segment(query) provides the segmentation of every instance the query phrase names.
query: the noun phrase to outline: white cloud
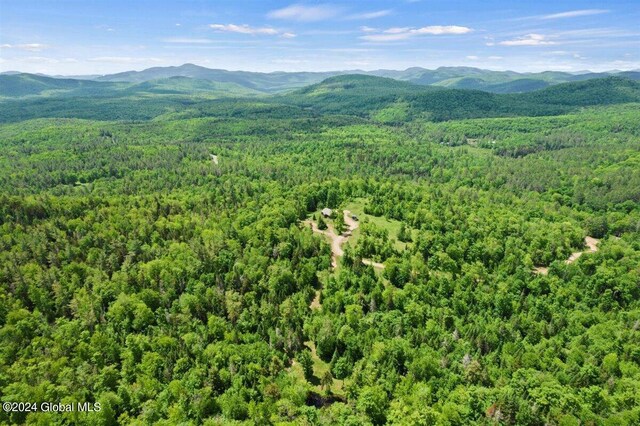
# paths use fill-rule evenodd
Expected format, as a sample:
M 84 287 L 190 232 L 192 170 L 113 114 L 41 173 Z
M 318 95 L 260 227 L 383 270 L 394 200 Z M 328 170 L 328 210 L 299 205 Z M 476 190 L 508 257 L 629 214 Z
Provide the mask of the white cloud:
M 497 43 L 504 46 L 533 46 L 552 45 L 557 43 L 549 41 L 545 35 L 538 34 L 532 33 L 512 40 L 508 40 Z
M 505 59 L 501 56 L 489 56 L 488 59 L 493 60 L 500 60 Z
M 599 9 L 584 9 L 582 10 L 576 10 L 559 13 L 545 15 L 540 18 L 545 19 L 558 19 L 578 17 L 595 15 L 607 13 L 609 12 L 609 10 Z
M 251 35 L 270 35 L 274 36 L 278 35 L 283 38 L 288 39 L 298 37 L 294 32 L 282 32 L 281 31 L 271 27 L 252 27 L 245 24 L 241 25 L 231 24 L 212 24 L 208 26 L 218 32 L 227 32 Z M 204 39 L 195 39 L 198 40 L 206 40 Z
M 375 34 L 362 36 L 359 38 L 366 41 L 375 42 L 388 42 L 406 40 L 411 36 L 407 33 L 403 34 Z
M 478 56 L 474 55 L 473 55 L 466 56 L 466 59 L 471 60 L 479 60 L 480 58 Z
M 453 34 L 457 35 L 464 34 L 468 33 L 472 31 L 470 28 L 462 26 L 426 26 L 428 27 L 423 27 L 416 30 L 415 31 L 416 34 L 423 34 L 438 35 Z
M 388 9 L 384 10 L 382 10 L 355 14 L 348 16 L 347 19 L 355 20 L 359 20 L 374 19 L 382 17 L 387 16 L 392 13 L 392 10 Z
M 229 24 L 224 25 L 222 24 L 212 24 L 208 26 L 216 31 L 223 32 L 228 32 L 244 34 L 253 35 L 276 35 L 279 33 L 276 29 L 269 27 L 252 27 L 248 25 L 244 24 L 243 25 Z
M 409 27 L 392 27 L 394 28 L 390 28 L 384 31 L 383 32 L 387 34 L 394 34 L 407 33 L 412 29 Z
M 416 36 L 427 35 L 462 35 L 474 31 L 470 28 L 462 26 L 441 26 L 427 26 L 419 28 L 403 27 L 396 27 L 390 28 L 378 34 L 370 34 L 359 37 L 363 40 L 374 42 L 385 42 L 405 40 Z
M 325 4 L 323 5 L 309 6 L 298 4 L 294 4 L 283 8 L 271 11 L 266 16 L 273 19 L 282 19 L 303 22 L 308 22 L 319 21 L 335 17 L 342 11 L 342 8 Z
M 4 44 L 0 45 L 0 48 L 5 49 L 17 49 L 35 52 L 38 52 L 44 49 L 49 48 L 49 46 L 45 44 L 35 43 L 30 43 L 26 44 L 20 44 L 16 45 L 8 44 Z
M 376 32 L 377 30 L 378 29 L 367 26 L 362 26 L 358 29 L 363 32 Z

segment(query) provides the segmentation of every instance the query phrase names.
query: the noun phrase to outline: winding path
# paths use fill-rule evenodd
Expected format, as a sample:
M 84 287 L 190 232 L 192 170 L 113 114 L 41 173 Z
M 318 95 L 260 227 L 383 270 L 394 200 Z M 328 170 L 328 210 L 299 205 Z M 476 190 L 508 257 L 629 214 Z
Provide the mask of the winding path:
M 331 264 L 333 268 L 337 268 L 337 258 L 343 256 L 344 252 L 342 246 L 352 234 L 354 230 L 359 227 L 359 222 L 353 219 L 350 210 L 344 210 L 344 220 L 347 228 L 342 234 L 338 235 L 335 230 L 332 224 L 327 223 L 327 230 L 320 230 L 317 225 L 317 223 L 311 220 L 305 220 L 303 223 L 311 226 L 313 232 L 323 235 L 329 238 L 331 242 L 331 249 L 332 253 Z M 321 291 L 317 290 L 314 298 L 308 307 L 313 310 L 321 309 L 320 297 Z M 384 264 L 368 259 L 362 259 L 362 263 L 373 267 L 377 269 L 384 269 Z
M 320 230 L 317 226 L 316 222 L 309 220 L 304 221 L 304 223 L 311 225 L 313 232 L 324 235 L 329 238 L 331 242 L 332 258 L 332 267 L 337 267 L 337 258 L 343 256 L 344 252 L 342 246 L 352 235 L 353 231 L 359 227 L 359 222 L 352 218 L 352 213 L 348 210 L 344 210 L 344 219 L 347 229 L 341 234 L 337 234 L 333 225 L 329 223 L 327 224 L 328 228 L 327 230 Z M 384 264 L 368 259 L 362 259 L 363 264 L 372 266 L 377 269 L 384 269 Z
M 584 238 L 584 243 L 588 248 L 588 250 L 577 252 L 572 253 L 565 261 L 566 264 L 574 263 L 577 259 L 581 257 L 583 253 L 590 253 L 598 251 L 598 245 L 601 240 L 588 236 Z M 549 268 L 547 267 L 534 267 L 534 272 L 538 274 L 547 275 Z
M 566 264 L 570 264 L 576 261 L 583 253 L 590 252 L 596 252 L 598 249 L 597 244 L 598 246 L 599 240 L 590 236 L 586 236 L 584 242 L 588 249 L 588 250 L 580 252 L 576 252 L 572 253 L 570 257 L 565 261 Z

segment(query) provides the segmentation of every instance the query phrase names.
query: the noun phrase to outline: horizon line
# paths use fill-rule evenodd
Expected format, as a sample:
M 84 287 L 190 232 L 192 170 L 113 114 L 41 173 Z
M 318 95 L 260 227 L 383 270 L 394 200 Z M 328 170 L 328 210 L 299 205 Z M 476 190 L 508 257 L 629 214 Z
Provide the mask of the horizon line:
M 115 72 L 105 73 L 69 74 L 53 74 L 38 72 L 31 72 L 9 69 L 4 71 L 0 71 L 0 75 L 15 74 L 27 74 L 51 77 L 77 77 L 96 76 L 101 77 L 132 72 L 143 72 L 151 69 L 178 68 L 189 65 L 210 70 L 233 72 L 244 72 L 262 74 L 274 74 L 283 73 L 287 74 L 304 73 L 347 73 L 351 72 L 356 73 L 361 72 L 390 71 L 401 72 L 416 68 L 427 71 L 434 71 L 444 68 L 461 68 L 474 69 L 483 71 L 502 72 L 508 72 L 525 75 L 526 74 L 539 74 L 547 72 L 556 72 L 575 75 L 594 73 L 615 73 L 640 71 L 638 68 L 620 69 L 610 69 L 603 71 L 595 71 L 588 69 L 576 71 L 571 71 L 555 69 L 546 69 L 542 71 L 518 71 L 514 69 L 502 69 L 478 67 L 463 65 L 441 65 L 435 68 L 428 68 L 417 65 L 408 67 L 403 69 L 391 68 L 378 68 L 364 69 L 360 68 L 352 69 L 338 69 L 322 71 L 314 70 L 305 70 L 287 71 L 283 70 L 265 71 L 242 69 L 212 68 L 192 62 L 186 62 L 179 65 L 163 65 L 148 67 L 137 69 L 133 68 Z

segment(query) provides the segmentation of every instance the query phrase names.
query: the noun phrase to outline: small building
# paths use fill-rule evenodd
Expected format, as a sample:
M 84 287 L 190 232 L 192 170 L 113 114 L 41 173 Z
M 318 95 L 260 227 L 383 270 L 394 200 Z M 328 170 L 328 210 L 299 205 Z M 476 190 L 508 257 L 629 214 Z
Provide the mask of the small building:
M 325 208 L 321 210 L 321 213 L 323 217 L 328 218 L 332 216 L 332 210 L 328 208 Z

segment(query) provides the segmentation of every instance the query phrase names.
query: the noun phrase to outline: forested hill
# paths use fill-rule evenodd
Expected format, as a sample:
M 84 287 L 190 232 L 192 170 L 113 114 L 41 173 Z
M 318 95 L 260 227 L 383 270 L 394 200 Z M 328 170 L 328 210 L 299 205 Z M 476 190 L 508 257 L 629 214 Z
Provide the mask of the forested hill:
M 567 112 L 579 107 L 609 104 L 640 102 L 640 83 L 620 77 L 612 77 L 562 84 L 530 93 L 500 95 L 474 90 L 445 89 L 428 86 L 420 86 L 386 78 L 356 75 L 349 75 L 330 78 L 318 84 L 310 86 L 281 97 L 282 101 L 327 113 L 340 113 L 365 116 L 370 116 L 381 121 L 395 121 L 400 122 L 419 117 L 437 121 L 465 118 L 529 115 L 552 115 Z
M 518 95 L 514 95 L 508 96 L 514 99 L 524 100 L 530 104 L 548 104 L 572 106 L 581 106 L 602 105 L 635 102 L 640 101 L 640 82 L 621 77 L 607 77 L 605 78 L 588 80 L 579 82 L 559 84 L 539 91 Z
M 33 95 L 50 95 L 64 93 L 82 93 L 87 94 L 108 93 L 120 87 L 125 86 L 121 83 L 103 83 L 89 80 L 67 79 L 62 79 L 54 78 L 32 74 L 21 73 L 17 74 L 0 74 L 0 99 L 4 97 L 21 97 Z
M 533 92 L 503 95 L 474 90 L 465 90 L 419 85 L 387 78 L 363 75 L 349 75 L 335 76 L 284 95 L 268 96 L 234 83 L 223 83 L 186 77 L 165 78 L 137 83 L 120 83 L 79 80 L 63 80 L 24 74 L 0 76 L 0 122 L 10 122 L 39 117 L 84 118 L 103 120 L 146 120 L 159 117 L 250 116 L 258 111 L 262 116 L 279 115 L 286 109 L 288 116 L 304 117 L 321 114 L 337 114 L 355 116 L 392 124 L 417 119 L 436 121 L 469 118 L 552 115 L 565 113 L 586 106 L 640 102 L 640 82 L 620 77 L 611 77 L 561 84 Z
M 86 76 L 81 78 L 100 81 L 136 83 L 175 77 L 184 77 L 223 83 L 233 83 L 251 90 L 255 90 L 265 93 L 281 93 L 319 82 L 331 76 L 351 74 L 358 74 L 392 78 L 421 85 L 432 85 L 452 88 L 481 90 L 497 93 L 518 93 L 536 90 L 560 83 L 578 81 L 615 75 L 637 80 L 640 79 L 640 71 L 611 72 L 593 73 L 594 72 L 574 73 L 551 71 L 535 73 L 520 73 L 512 71 L 497 71 L 468 67 L 440 67 L 432 70 L 419 67 L 413 67 L 403 70 L 384 70 L 364 71 L 360 70 L 319 72 L 266 72 L 230 71 L 222 69 L 213 69 L 191 64 L 184 64 L 180 66 L 154 67 L 139 71 L 130 71 L 100 76 Z
M 208 97 L 227 96 L 237 97 L 262 94 L 263 93 L 231 82 L 221 82 L 178 76 L 148 80 L 141 82 L 107 82 L 73 79 L 64 79 L 28 74 L 5 74 L 0 76 L 0 99 L 7 98 L 67 97 L 118 97 L 148 94 L 159 94 L 204 95 Z
M 211 69 L 191 64 L 186 64 L 176 67 L 155 67 L 140 71 L 131 71 L 108 75 L 97 78 L 98 81 L 120 82 L 142 82 L 178 76 L 225 83 L 232 83 L 252 90 L 256 90 L 265 93 L 272 93 L 290 90 L 320 81 L 331 76 L 338 74 L 340 72 L 303 72 L 291 73 L 283 72 L 263 73 L 243 71 L 230 71 L 219 69 Z
M 617 76 L 640 81 L 640 71 L 608 72 L 596 73 L 588 72 L 576 74 L 553 71 L 534 73 L 521 73 L 510 71 L 496 71 L 467 67 L 442 67 L 431 70 L 418 67 L 409 68 L 405 70 L 345 71 L 313 72 L 274 72 L 268 73 L 212 69 L 192 64 L 185 64 L 180 66 L 155 67 L 139 71 L 129 71 L 101 76 L 97 75 L 70 77 L 55 77 L 59 79 L 80 79 L 86 81 L 110 82 L 135 84 L 178 77 L 232 85 L 238 88 L 267 94 L 282 93 L 320 82 L 332 76 L 354 74 L 385 77 L 417 84 L 460 89 L 479 90 L 495 93 L 518 93 L 529 92 L 562 83 L 581 81 L 612 76 Z M 0 75 L 19 75 L 19 72 L 7 72 Z M 42 74 L 34 77 L 48 78 Z

